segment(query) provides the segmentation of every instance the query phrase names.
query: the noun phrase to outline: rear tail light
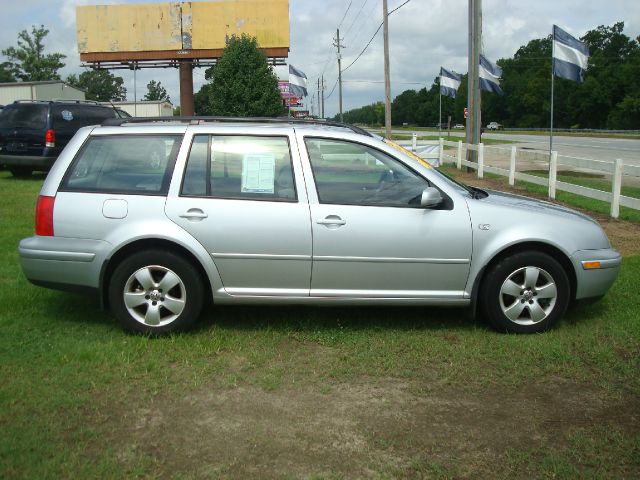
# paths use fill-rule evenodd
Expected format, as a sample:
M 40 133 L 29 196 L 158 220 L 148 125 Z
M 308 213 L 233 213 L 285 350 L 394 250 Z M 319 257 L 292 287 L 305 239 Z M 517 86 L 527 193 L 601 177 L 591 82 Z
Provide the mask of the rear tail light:
M 41 195 L 38 197 L 36 209 L 35 226 L 35 234 L 41 236 L 54 236 L 53 221 L 53 217 L 55 197 Z
M 48 129 L 45 134 L 45 147 L 55 147 L 55 131 L 52 129 Z

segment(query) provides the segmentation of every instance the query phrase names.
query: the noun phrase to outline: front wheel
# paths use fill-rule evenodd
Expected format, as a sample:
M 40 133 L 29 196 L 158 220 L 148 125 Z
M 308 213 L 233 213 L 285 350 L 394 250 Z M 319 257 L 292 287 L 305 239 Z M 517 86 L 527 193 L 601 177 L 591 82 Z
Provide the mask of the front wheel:
M 544 253 L 532 251 L 514 254 L 501 260 L 489 269 L 483 281 L 480 294 L 482 312 L 491 325 L 497 330 L 516 333 L 537 333 L 547 330 L 553 326 L 565 312 L 569 302 L 570 290 L 568 277 L 561 265 L 552 257 Z
M 130 331 L 148 334 L 163 334 L 171 332 L 185 330 L 193 324 L 199 315 L 203 304 L 203 285 L 199 274 L 192 264 L 182 257 L 171 252 L 155 250 L 132 254 L 119 264 L 114 271 L 109 286 L 109 296 L 110 304 L 115 315 L 125 328 Z

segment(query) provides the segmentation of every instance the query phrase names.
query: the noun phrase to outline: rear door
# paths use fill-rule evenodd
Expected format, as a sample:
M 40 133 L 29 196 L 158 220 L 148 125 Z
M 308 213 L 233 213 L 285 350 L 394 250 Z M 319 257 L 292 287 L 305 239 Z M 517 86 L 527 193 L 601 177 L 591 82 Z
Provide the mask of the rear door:
M 295 139 L 290 129 L 278 128 L 265 129 L 249 134 L 238 134 L 237 130 L 221 127 L 215 130 L 210 127 L 196 127 L 192 129 L 193 135 L 184 139 L 191 144 L 184 162 L 179 161 L 166 206 L 168 217 L 186 230 L 204 246 L 213 258 L 227 293 L 238 296 L 308 296 L 311 276 L 311 234 L 309 210 Z

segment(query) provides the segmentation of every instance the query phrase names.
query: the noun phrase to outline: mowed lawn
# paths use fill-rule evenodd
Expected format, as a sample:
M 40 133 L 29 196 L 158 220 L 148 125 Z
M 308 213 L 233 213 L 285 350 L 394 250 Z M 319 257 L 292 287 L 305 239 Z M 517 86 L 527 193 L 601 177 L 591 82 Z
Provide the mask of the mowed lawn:
M 640 478 L 640 256 L 626 257 L 618 281 L 602 302 L 570 312 L 554 331 L 532 336 L 503 335 L 470 318 L 466 310 L 414 308 L 335 308 L 271 307 L 215 308 L 205 313 L 195 332 L 157 339 L 126 335 L 93 299 L 31 286 L 21 274 L 17 252 L 18 240 L 32 234 L 35 201 L 44 176 L 19 181 L 0 170 L 0 478 L 264 478 L 268 479 L 435 478 Z

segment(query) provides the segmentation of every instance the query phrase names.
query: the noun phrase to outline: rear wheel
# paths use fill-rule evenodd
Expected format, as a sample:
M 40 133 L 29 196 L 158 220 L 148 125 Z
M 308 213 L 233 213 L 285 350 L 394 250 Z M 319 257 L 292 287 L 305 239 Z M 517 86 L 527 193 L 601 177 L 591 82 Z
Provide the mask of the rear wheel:
M 489 323 L 497 330 L 516 333 L 535 333 L 545 331 L 552 327 L 565 312 L 569 301 L 570 291 L 568 277 L 561 265 L 552 257 L 542 252 L 531 251 L 518 253 L 502 259 L 487 272 L 481 288 L 481 308 Z
M 10 167 L 10 170 L 13 176 L 17 178 L 26 178 L 31 176 L 32 174 L 32 169 L 31 169 L 27 167 Z
M 171 252 L 151 250 L 129 256 L 114 270 L 109 287 L 109 300 L 114 313 L 126 330 L 149 334 L 160 334 L 185 330 L 195 322 L 201 311 L 203 302 L 203 288 L 202 281 L 198 272 L 191 263 L 182 257 Z

